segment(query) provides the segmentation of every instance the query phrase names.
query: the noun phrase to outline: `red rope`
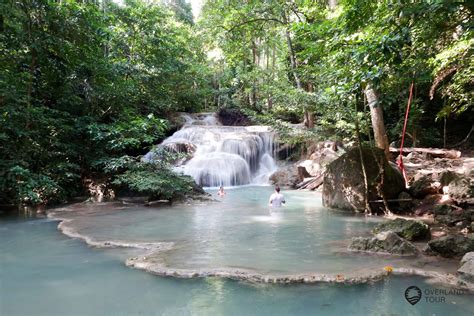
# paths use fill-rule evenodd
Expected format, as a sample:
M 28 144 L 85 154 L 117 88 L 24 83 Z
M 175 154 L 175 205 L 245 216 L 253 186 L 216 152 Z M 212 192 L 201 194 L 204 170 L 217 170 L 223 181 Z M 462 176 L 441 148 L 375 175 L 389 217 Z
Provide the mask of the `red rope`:
M 414 82 L 412 81 L 410 88 L 408 103 L 406 111 L 404 124 L 403 129 L 401 142 L 400 149 L 400 154 L 398 164 L 399 167 L 405 180 L 405 186 L 407 183 L 407 179 L 405 169 L 403 163 L 403 149 L 405 136 L 409 113 L 410 111 L 410 107 L 412 99 L 413 92 Z

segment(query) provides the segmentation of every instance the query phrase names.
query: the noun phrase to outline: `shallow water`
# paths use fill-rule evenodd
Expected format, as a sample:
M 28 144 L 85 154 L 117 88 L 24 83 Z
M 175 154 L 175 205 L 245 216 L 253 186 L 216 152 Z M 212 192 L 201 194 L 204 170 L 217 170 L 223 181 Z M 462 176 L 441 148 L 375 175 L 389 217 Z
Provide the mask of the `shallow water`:
M 195 315 L 307 315 L 311 314 L 328 315 L 472 315 L 474 311 L 473 295 L 448 295 L 444 303 L 428 303 L 424 298 L 414 306 L 407 303 L 403 293 L 408 286 L 416 285 L 424 292 L 434 288 L 446 288 L 438 285 L 434 286 L 417 277 L 391 277 L 375 284 L 351 286 L 328 284 L 306 285 L 289 285 L 251 284 L 216 278 L 186 280 L 158 277 L 125 267 L 117 251 L 89 248 L 81 241 L 68 238 L 56 230 L 56 222 L 45 220 L 10 220 L 0 219 L 0 315 Z
M 86 211 L 96 213 L 85 216 L 74 214 L 61 216 L 74 220 L 66 225 L 81 234 L 100 241 L 112 240 L 126 242 L 172 242 L 175 246 L 169 251 L 160 253 L 159 258 L 168 268 L 188 269 L 204 271 L 215 269 L 244 269 L 264 274 L 279 275 L 315 273 L 353 275 L 382 271 L 384 266 L 420 266 L 417 261 L 393 256 L 359 254 L 346 251 L 351 237 L 367 235 L 371 228 L 383 219 L 334 211 L 322 207 L 319 193 L 292 191 L 284 192 L 288 204 L 280 208 L 272 208 L 267 205 L 272 188 L 264 186 L 255 187 L 249 186 L 227 190 L 227 194 L 217 202 L 202 203 L 197 205 L 185 205 L 170 207 L 149 208 L 141 206 L 116 207 L 110 204 L 85 206 Z M 430 262 L 430 268 L 435 269 L 438 263 Z M 211 193 L 216 196 L 214 189 Z

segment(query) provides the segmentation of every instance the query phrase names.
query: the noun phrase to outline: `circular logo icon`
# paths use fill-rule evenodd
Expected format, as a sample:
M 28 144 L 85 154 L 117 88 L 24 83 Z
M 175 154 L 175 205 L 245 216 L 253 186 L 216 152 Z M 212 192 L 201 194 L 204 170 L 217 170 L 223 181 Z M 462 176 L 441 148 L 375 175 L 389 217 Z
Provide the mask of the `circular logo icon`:
M 414 305 L 420 301 L 422 296 L 422 291 L 416 286 L 411 286 L 407 288 L 405 292 L 405 297 L 408 302 L 412 305 Z

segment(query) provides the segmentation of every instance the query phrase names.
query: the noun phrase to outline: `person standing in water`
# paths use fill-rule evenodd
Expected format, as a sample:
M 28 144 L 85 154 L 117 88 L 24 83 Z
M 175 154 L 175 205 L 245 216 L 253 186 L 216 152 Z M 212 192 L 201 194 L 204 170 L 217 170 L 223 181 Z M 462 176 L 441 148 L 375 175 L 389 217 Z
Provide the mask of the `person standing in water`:
M 217 195 L 222 196 L 223 196 L 227 193 L 225 193 L 224 188 L 223 186 L 220 186 L 219 191 L 218 189 Z
M 275 192 L 270 196 L 269 203 L 270 206 L 281 206 L 286 203 L 284 196 L 280 193 L 280 187 L 278 186 L 275 187 Z

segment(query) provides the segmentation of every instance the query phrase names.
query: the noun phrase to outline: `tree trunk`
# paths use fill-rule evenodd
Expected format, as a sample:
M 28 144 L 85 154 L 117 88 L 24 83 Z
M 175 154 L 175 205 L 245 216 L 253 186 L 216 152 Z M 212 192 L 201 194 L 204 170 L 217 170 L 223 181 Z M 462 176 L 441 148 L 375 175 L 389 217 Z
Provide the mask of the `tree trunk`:
M 309 128 L 314 128 L 314 113 L 307 110 L 305 110 L 304 116 L 305 122 L 305 126 L 307 126 Z M 313 93 L 314 92 L 314 88 L 312 83 L 310 81 L 307 85 L 307 90 L 309 93 Z
M 309 112 L 306 108 L 304 111 L 304 125 L 308 128 L 313 128 L 314 126 L 314 117 L 312 112 Z
M 288 28 L 286 28 L 286 36 L 287 42 L 290 58 L 290 63 L 292 71 L 293 77 L 294 77 L 297 88 L 300 89 L 302 88 L 301 82 L 298 75 L 296 71 L 297 67 L 295 54 L 293 49 L 291 37 Z
M 379 103 L 379 99 L 377 93 L 373 87 L 371 83 L 370 83 L 365 87 L 364 91 L 370 110 L 372 125 L 374 133 L 375 142 L 377 147 L 383 149 L 387 157 L 390 158 L 389 145 L 388 139 L 385 128 L 383 116 L 383 112 L 382 108 Z
M 275 74 L 276 53 L 276 47 L 274 43 L 272 46 L 272 59 L 271 78 L 272 82 L 273 82 Z M 273 106 L 273 98 L 271 92 L 268 97 L 268 100 L 267 105 L 269 110 L 271 110 Z
M 296 70 L 297 68 L 296 58 L 292 44 L 291 36 L 288 28 L 286 28 L 286 36 L 289 53 L 291 69 L 298 90 L 302 90 L 302 85 L 299 77 Z M 304 125 L 309 128 L 315 127 L 312 118 L 312 114 L 308 111 L 306 107 L 304 109 Z M 285 23 L 286 21 L 286 16 L 284 19 Z

